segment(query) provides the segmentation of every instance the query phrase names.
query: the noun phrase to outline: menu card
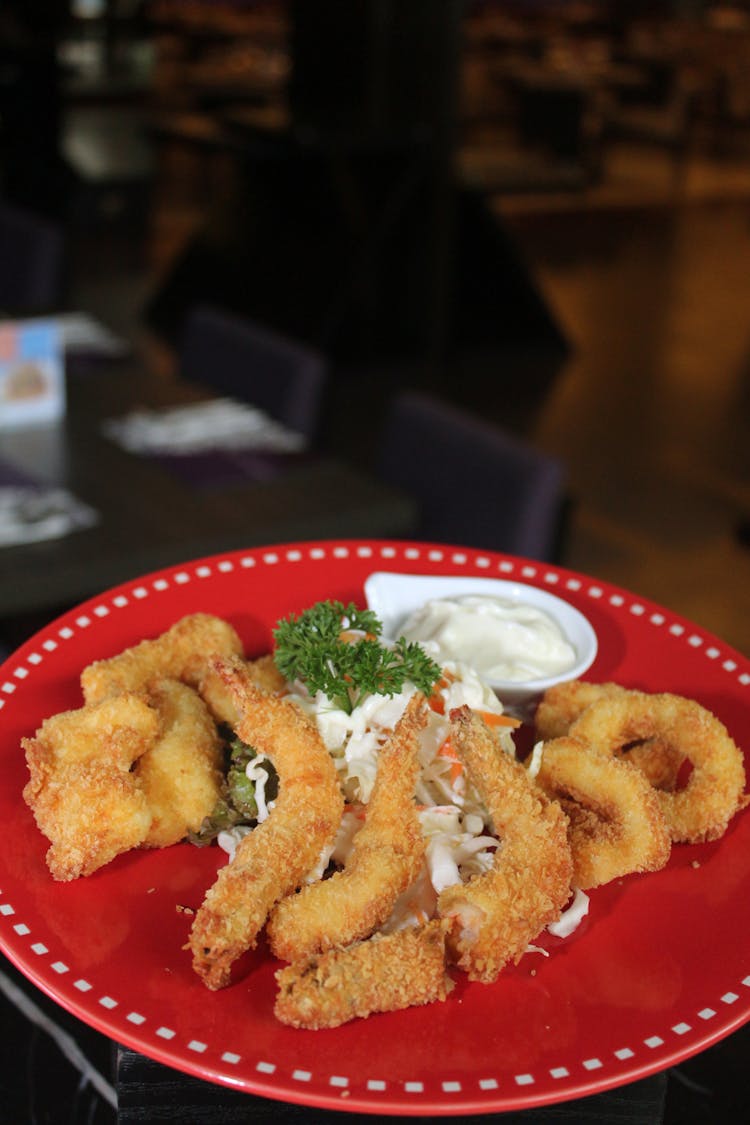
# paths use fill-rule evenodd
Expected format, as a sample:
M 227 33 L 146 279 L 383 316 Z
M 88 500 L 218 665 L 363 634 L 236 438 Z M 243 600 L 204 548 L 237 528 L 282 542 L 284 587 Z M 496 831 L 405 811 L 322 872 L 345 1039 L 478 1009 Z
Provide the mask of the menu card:
M 54 421 L 65 413 L 65 392 L 64 361 L 59 329 L 52 321 L 0 321 L 0 429 L 13 429 L 32 424 Z

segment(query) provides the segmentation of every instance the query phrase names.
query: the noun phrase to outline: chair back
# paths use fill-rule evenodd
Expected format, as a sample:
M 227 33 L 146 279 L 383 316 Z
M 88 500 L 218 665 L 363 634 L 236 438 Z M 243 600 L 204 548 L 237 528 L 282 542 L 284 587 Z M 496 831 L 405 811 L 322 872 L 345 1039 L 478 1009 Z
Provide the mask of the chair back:
M 63 270 L 64 238 L 62 230 L 56 223 L 30 211 L 3 203 L 0 206 L 0 310 L 6 313 L 23 315 L 59 311 L 63 298 Z
M 198 305 L 188 312 L 179 348 L 179 368 L 183 377 L 213 388 L 225 395 L 251 403 L 291 429 L 313 440 L 317 429 L 322 397 L 328 374 L 326 359 L 313 349 L 280 335 L 245 318 L 209 305 Z
M 417 502 L 419 513 L 418 536 L 424 540 L 461 544 L 547 561 L 559 561 L 563 526 L 568 503 L 562 463 L 501 428 L 423 392 L 409 391 L 397 394 L 387 415 L 379 450 L 377 468 L 379 477 L 411 494 Z

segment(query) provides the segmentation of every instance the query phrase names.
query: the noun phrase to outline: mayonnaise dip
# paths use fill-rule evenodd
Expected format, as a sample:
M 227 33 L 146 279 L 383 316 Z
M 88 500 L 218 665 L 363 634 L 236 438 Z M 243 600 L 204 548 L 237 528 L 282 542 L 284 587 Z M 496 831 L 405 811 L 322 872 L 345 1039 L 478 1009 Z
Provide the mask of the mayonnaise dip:
M 486 595 L 464 595 L 451 598 L 432 599 L 412 613 L 399 631 L 409 640 L 424 643 L 429 652 L 438 659 L 463 661 L 488 680 L 514 682 L 541 679 L 563 673 L 576 665 L 577 653 L 551 615 L 530 604 Z

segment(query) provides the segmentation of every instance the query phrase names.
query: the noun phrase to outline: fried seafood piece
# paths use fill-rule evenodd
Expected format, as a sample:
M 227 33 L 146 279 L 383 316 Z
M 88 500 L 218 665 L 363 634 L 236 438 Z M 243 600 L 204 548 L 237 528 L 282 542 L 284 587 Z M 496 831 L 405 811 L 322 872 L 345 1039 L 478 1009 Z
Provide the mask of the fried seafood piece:
M 22 793 L 40 829 L 51 843 L 46 859 L 54 879 L 65 881 L 92 873 L 120 854 L 143 843 L 151 824 L 151 811 L 138 778 L 131 768 L 149 749 L 159 733 L 159 716 L 140 694 L 126 693 L 83 708 L 58 714 L 44 721 L 34 737 L 22 740 L 30 777 Z
M 205 613 L 196 613 L 182 618 L 164 633 L 153 639 L 145 640 L 113 657 L 95 662 L 87 666 L 81 674 L 81 683 L 86 703 L 96 703 L 109 696 L 128 691 L 142 690 L 150 680 L 165 677 L 182 681 L 196 688 L 207 671 L 212 656 L 242 656 L 242 644 L 234 628 L 221 618 Z
M 238 660 L 220 659 L 213 663 L 230 687 L 242 717 L 236 728 L 240 738 L 270 758 L 278 774 L 279 793 L 269 817 L 241 840 L 231 861 L 220 870 L 195 918 L 189 940 L 195 970 L 209 988 L 217 989 L 230 984 L 232 963 L 255 943 L 273 905 L 300 885 L 323 851 L 332 844 L 343 813 L 343 800 L 334 764 L 313 722 L 291 702 L 261 691 L 253 682 L 243 664 Z
M 545 742 L 540 767 L 536 780 L 550 797 L 560 802 L 569 819 L 568 837 L 574 864 L 573 885 L 586 890 L 630 873 L 659 870 L 668 861 L 671 850 L 671 838 L 657 793 L 638 769 L 622 759 L 601 754 L 589 745 L 570 735 Z
M 231 690 L 221 675 L 215 668 L 209 667 L 201 679 L 198 690 L 217 722 L 223 723 L 234 729 L 240 720 L 241 716 Z M 287 687 L 286 681 L 276 667 L 272 654 L 266 654 L 256 659 L 244 662 L 247 673 L 256 686 L 270 694 L 282 693 Z
M 197 830 L 205 817 L 210 815 L 221 793 L 223 745 L 210 712 L 196 691 L 179 681 L 165 679 L 151 684 L 148 695 L 149 701 L 157 710 L 160 723 L 159 735 L 138 761 L 135 772 L 151 811 L 152 821 L 142 845 L 149 847 L 166 847 L 184 838 L 190 830 Z
M 398 896 L 414 881 L 422 865 L 425 847 L 414 799 L 414 792 L 419 771 L 419 732 L 425 726 L 428 714 L 424 696 L 413 697 L 388 741 L 379 752 L 376 778 L 363 825 L 356 834 L 351 854 L 342 870 L 325 879 L 303 887 L 299 892 L 282 900 L 271 915 L 267 929 L 272 951 L 279 958 L 290 961 L 365 938 L 386 921 Z
M 494 830 L 500 841 L 490 870 L 444 889 L 438 899 L 438 915 L 449 922 L 447 944 L 454 961 L 474 980 L 492 982 L 508 962 L 517 962 L 534 936 L 559 916 L 570 895 L 573 866 L 567 835 L 567 819 L 558 803 L 549 799 L 528 775 L 524 767 L 504 751 L 485 723 L 465 706 L 451 711 L 451 740 L 492 818 Z
M 297 1028 L 312 1029 L 332 1028 L 356 1018 L 365 1018 L 375 1013 L 393 1011 L 445 999 L 454 985 L 445 968 L 445 938 L 443 925 L 435 919 L 422 927 L 400 930 L 387 935 L 377 934 L 367 940 L 302 959 L 277 971 L 278 992 L 274 1010 L 276 1017 L 283 1023 Z
M 555 685 L 546 691 L 538 706 L 535 717 L 536 736 L 545 741 L 567 735 L 571 727 L 589 706 L 596 702 L 628 694 L 629 690 L 618 684 L 610 682 L 598 684 L 575 680 Z M 684 761 L 684 756 L 677 747 L 653 738 L 638 741 L 619 747 L 616 754 L 641 770 L 656 789 L 672 790 L 676 787 L 680 770 Z
M 653 694 L 638 692 L 629 692 L 593 703 L 570 728 L 573 737 L 589 742 L 600 752 L 612 755 L 624 746 L 635 741 L 653 739 L 674 748 L 690 760 L 692 769 L 684 787 L 673 792 L 657 791 L 657 796 L 673 841 L 694 843 L 713 840 L 722 836 L 735 813 L 747 804 L 743 755 L 719 719 L 696 701 L 669 693 Z

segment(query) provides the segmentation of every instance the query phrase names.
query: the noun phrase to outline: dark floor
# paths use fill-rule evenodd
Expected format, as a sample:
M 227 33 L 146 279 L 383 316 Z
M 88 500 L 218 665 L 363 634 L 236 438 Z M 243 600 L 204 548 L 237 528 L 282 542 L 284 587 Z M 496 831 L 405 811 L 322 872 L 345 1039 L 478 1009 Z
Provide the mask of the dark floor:
M 750 551 L 735 537 L 737 522 L 750 513 L 750 177 L 743 167 L 699 162 L 675 169 L 668 157 L 633 158 L 617 153 L 611 177 L 597 191 L 544 199 L 500 197 L 495 205 L 573 349 L 540 390 L 525 356 L 516 351 L 498 355 L 489 369 L 443 375 L 436 382 L 443 391 L 505 424 L 510 421 L 545 449 L 564 457 L 575 499 L 565 564 L 643 594 L 698 622 L 746 654 L 750 654 Z M 131 338 L 157 368 L 169 365 L 169 354 L 143 331 L 142 311 L 162 268 L 196 224 L 196 203 L 188 186 L 149 217 L 142 241 L 112 230 L 87 230 L 74 251 L 71 306 L 86 309 Z M 93 1093 L 48 1037 L 0 998 L 3 1048 L 0 1098 L 2 1122 L 100 1125 L 114 1118 L 105 1100 Z M 680 1066 L 670 1077 L 665 1125 L 731 1125 L 749 1119 L 750 1101 L 745 1071 L 749 1043 L 747 1029 Z M 90 1055 L 105 1072 L 109 1064 L 109 1046 L 94 1033 L 66 1020 Z

